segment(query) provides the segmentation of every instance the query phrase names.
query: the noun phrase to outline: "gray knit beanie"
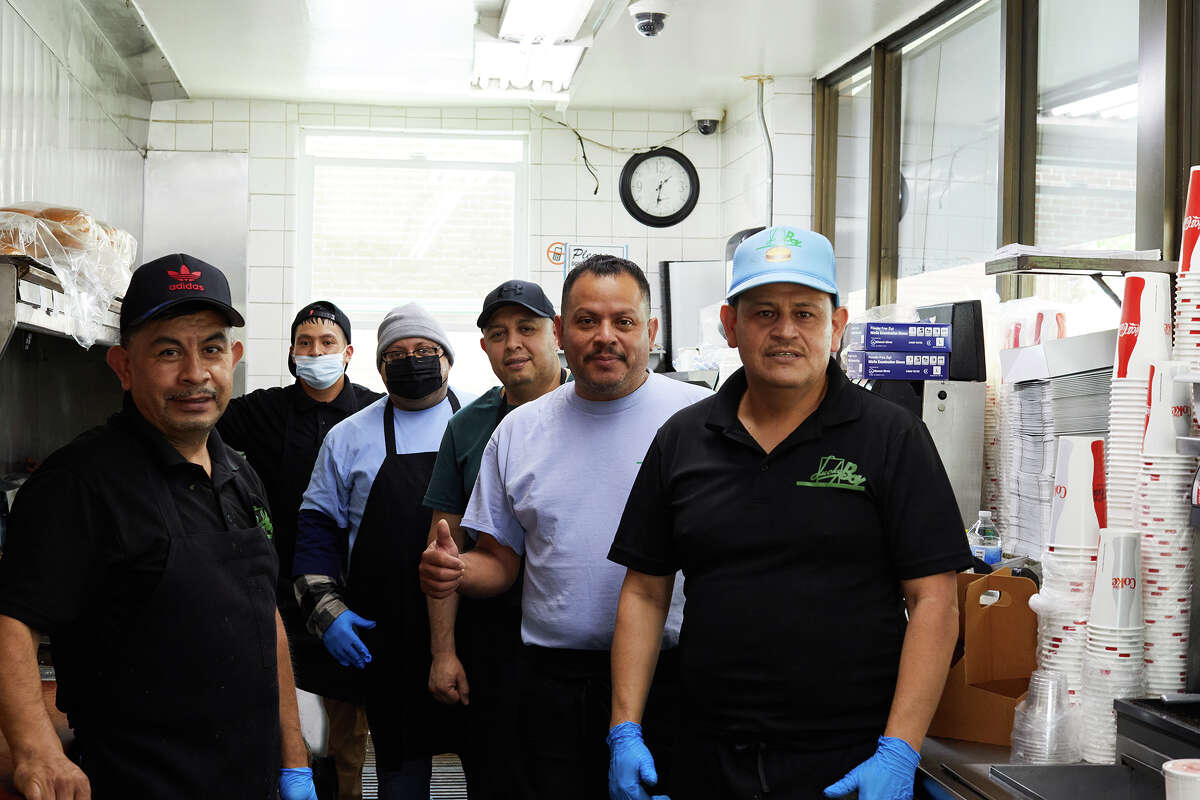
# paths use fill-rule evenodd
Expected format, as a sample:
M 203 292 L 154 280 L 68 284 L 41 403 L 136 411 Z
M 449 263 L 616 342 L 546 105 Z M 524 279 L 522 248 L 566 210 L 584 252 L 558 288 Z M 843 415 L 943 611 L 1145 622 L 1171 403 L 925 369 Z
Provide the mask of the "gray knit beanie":
M 384 318 L 378 328 L 376 361 L 377 367 L 382 363 L 384 351 L 394 342 L 401 339 L 413 337 L 420 337 L 433 341 L 442 347 L 451 365 L 454 361 L 454 353 L 447 335 L 441 325 L 423 308 L 414 302 L 392 309 Z

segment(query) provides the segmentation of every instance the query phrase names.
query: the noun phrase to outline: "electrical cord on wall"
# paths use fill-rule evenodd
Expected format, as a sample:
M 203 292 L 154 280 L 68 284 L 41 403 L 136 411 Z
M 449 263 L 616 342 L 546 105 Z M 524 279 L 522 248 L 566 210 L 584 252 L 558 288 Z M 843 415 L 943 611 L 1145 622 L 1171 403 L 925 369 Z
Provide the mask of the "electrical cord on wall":
M 584 164 L 594 180 L 594 186 L 593 195 L 598 194 L 600 184 L 598 175 L 588 156 L 585 143 L 589 143 L 612 152 L 627 153 L 642 153 L 651 151 L 662 147 L 681 138 L 693 130 L 691 126 L 677 134 L 670 137 L 654 145 L 637 147 L 620 147 L 606 144 L 582 135 L 576 128 L 561 120 L 555 119 L 530 106 L 529 111 L 537 117 L 565 128 L 574 134 L 578 141 Z

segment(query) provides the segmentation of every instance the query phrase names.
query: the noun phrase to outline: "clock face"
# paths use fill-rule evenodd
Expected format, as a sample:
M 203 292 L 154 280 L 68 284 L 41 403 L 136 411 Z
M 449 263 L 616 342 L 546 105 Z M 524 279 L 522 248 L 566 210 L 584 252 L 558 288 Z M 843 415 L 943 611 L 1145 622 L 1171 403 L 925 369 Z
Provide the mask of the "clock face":
M 691 193 L 692 185 L 691 180 L 684 166 L 675 159 L 661 155 L 646 159 L 637 165 L 632 172 L 630 188 L 633 200 L 639 208 L 656 217 L 668 217 L 680 211 L 686 203 Z
M 658 148 L 632 156 L 622 168 L 619 187 L 622 204 L 632 217 L 645 225 L 655 227 L 670 227 L 684 220 L 695 208 L 699 194 L 699 179 L 695 168 L 684 154 L 667 147 Z

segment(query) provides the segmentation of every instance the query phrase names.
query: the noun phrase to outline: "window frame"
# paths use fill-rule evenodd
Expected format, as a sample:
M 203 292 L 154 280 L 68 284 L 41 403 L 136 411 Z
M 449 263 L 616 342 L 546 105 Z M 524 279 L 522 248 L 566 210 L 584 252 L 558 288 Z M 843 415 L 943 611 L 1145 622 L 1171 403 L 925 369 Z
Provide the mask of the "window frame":
M 1200 163 L 1200 103 L 1192 96 L 1200 87 L 1200 0 L 1139 0 L 1139 103 L 1136 192 L 1136 248 L 1161 248 L 1165 259 L 1177 258 L 1182 232 L 1182 208 L 1186 195 L 1187 165 Z M 898 189 L 900 133 L 900 50 L 975 5 L 980 0 L 945 0 L 910 24 L 889 35 L 814 82 L 813 101 L 814 137 L 813 228 L 833 240 L 836 215 L 837 150 L 837 83 L 869 62 L 872 70 L 871 177 L 870 182 L 868 308 L 894 301 L 898 289 Z M 1039 0 L 1000 0 L 1003 60 L 997 246 L 1006 242 L 1033 243 L 1034 230 Z M 997 276 L 997 290 L 1002 301 L 1030 295 L 1033 289 L 1032 276 Z

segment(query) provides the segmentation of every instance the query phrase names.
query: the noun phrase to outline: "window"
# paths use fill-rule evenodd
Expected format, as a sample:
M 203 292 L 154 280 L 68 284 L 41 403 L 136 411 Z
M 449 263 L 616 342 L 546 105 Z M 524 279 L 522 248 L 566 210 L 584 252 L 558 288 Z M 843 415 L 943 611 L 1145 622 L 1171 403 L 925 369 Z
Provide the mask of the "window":
M 1139 9 L 1137 0 L 1116 0 L 1101 4 L 1072 0 L 1039 4 L 1039 18 L 1036 185 L 1035 194 L 1035 241 L 1041 247 L 1080 249 L 1133 249 L 1135 228 Z M 1073 334 L 1116 327 L 1121 311 L 1088 277 L 1036 276 L 1034 283 L 1035 296 L 1082 307 Z M 1124 288 L 1121 277 L 1105 279 L 1118 297 Z
M 871 150 L 872 90 L 870 65 L 837 84 L 837 169 L 834 236 L 837 259 L 838 283 L 842 302 L 849 310 L 852 319 L 859 318 L 866 307 L 869 264 L 870 160 Z
M 1135 229 L 1135 198 L 1138 98 L 1138 0 L 1114 0 L 1099 4 L 1085 0 L 1057 0 L 1039 4 L 1038 88 L 1035 223 L 1036 244 L 1040 246 L 1103 249 L 1132 249 Z
M 901 50 L 900 201 L 898 244 L 899 267 L 897 301 L 912 306 L 994 294 L 994 279 L 986 276 L 983 263 L 995 251 L 999 198 L 998 177 L 1000 122 L 1002 110 L 1002 36 L 999 0 L 984 0 L 907 45 Z
M 306 229 L 301 235 L 313 299 L 330 299 L 351 317 L 357 353 L 348 372 L 353 381 L 382 390 L 383 384 L 374 363 L 376 329 L 388 309 L 413 301 L 425 307 L 446 329 L 456 356 L 450 383 L 478 394 L 497 382 L 479 345 L 479 329 L 474 325 L 483 297 L 499 283 L 520 275 L 517 265 L 524 265 L 525 140 L 513 135 L 451 136 L 322 132 L 305 132 L 302 165 Z

